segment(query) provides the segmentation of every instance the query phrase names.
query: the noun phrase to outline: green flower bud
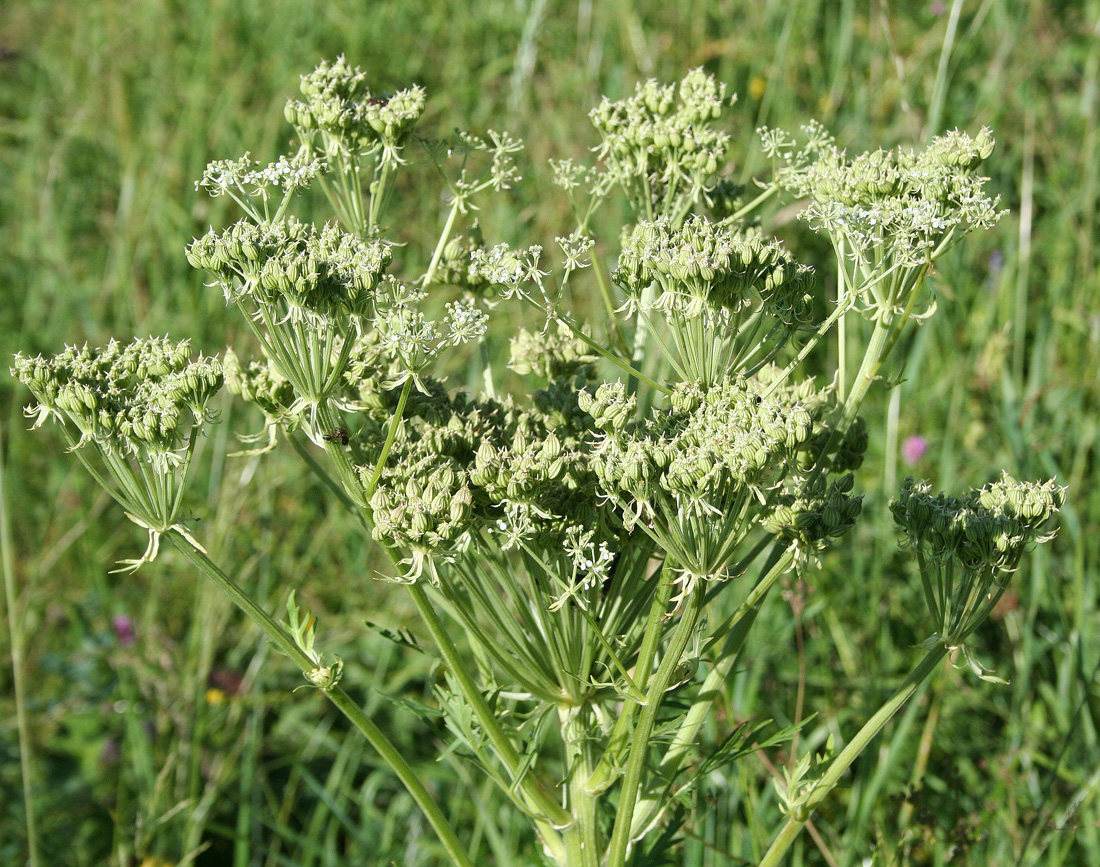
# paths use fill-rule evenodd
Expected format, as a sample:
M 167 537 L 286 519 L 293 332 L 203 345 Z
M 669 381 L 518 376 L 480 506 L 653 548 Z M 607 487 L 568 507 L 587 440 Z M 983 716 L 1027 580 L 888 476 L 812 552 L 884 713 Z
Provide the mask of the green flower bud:
M 470 518 L 472 514 L 472 496 L 470 490 L 464 486 L 459 489 L 451 500 L 449 506 L 449 515 L 451 522 L 457 525 L 467 522 Z

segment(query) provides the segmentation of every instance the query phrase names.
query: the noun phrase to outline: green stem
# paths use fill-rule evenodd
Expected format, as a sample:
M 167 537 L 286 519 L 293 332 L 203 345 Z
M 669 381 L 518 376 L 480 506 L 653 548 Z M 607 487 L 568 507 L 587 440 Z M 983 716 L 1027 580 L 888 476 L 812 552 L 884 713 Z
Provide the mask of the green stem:
M 765 596 L 776 580 L 790 568 L 795 554 L 789 549 L 773 549 L 764 575 L 727 622 L 716 633 L 728 630 L 726 641 L 719 658 L 708 673 L 692 705 L 680 726 L 659 766 L 657 777 L 671 781 L 679 771 L 686 756 L 711 709 L 743 646 Z M 632 834 L 635 838 L 642 830 L 650 825 L 660 810 L 669 805 L 669 799 L 660 795 L 642 798 L 636 806 Z
M 478 341 L 479 359 L 482 370 L 482 375 L 483 389 L 486 396 L 495 400 L 497 396 L 493 374 L 488 342 L 484 334 Z
M 407 584 L 408 592 L 438 647 L 451 674 L 455 679 L 482 726 L 495 751 L 506 767 L 516 788 L 520 791 L 532 812 L 545 844 L 560 851 L 561 841 L 557 829 L 567 828 L 574 824 L 574 817 L 555 801 L 532 772 L 524 768 L 523 759 L 500 725 L 497 718 L 458 655 L 457 649 L 446 632 L 423 588 L 419 583 Z
M 598 867 L 600 854 L 597 815 L 597 796 L 588 790 L 586 783 L 591 773 L 593 762 L 592 734 L 594 727 L 590 708 L 586 706 L 574 707 L 564 707 L 559 710 L 562 735 L 566 750 L 570 811 L 576 819 L 576 824 L 565 832 L 566 864 L 570 867 Z
M 870 339 L 860 367 L 847 398 L 844 403 L 841 422 L 834 431 L 834 436 L 844 434 L 854 420 L 861 404 L 875 379 L 886 356 L 887 341 L 890 335 L 890 323 L 876 319 L 874 330 Z
M 15 576 L 7 501 L 4 479 L 4 462 L 0 457 L 0 546 L 9 632 L 14 694 L 15 699 L 22 785 L 24 796 L 24 813 L 28 846 L 28 864 L 32 867 L 39 867 L 38 840 L 32 785 L 32 764 L 31 741 L 26 706 L 23 647 L 24 636 L 17 611 L 17 598 L 15 590 Z
M 766 188 L 754 199 L 734 213 L 724 218 L 720 223 L 724 225 L 735 225 L 740 223 L 742 219 L 778 192 L 781 188 L 779 185 L 773 184 Z
M 556 321 L 566 326 L 572 334 L 581 340 L 601 356 L 621 369 L 631 377 L 666 395 L 671 393 L 671 390 L 648 377 L 635 367 L 615 355 L 606 348 L 578 329 L 567 318 L 555 313 L 554 317 Z M 536 308 L 545 313 L 549 312 L 547 308 L 528 296 L 525 296 Z
M 847 380 L 847 321 L 845 299 L 854 295 L 849 294 L 849 290 L 843 277 L 843 261 L 838 258 L 838 280 L 837 284 L 840 295 L 838 299 L 838 308 L 841 312 L 838 322 L 838 329 L 837 333 L 838 347 L 837 393 L 839 401 L 844 402 L 846 398 Z
M 620 757 L 630 742 L 634 719 L 639 707 L 637 703 L 629 702 L 623 707 L 610 736 L 607 749 L 586 784 L 590 792 L 599 793 L 611 785 L 615 778 Z M 652 602 L 635 668 L 634 682 L 643 684 L 647 683 L 657 651 L 662 630 L 661 626 L 671 594 L 671 582 L 661 582 Z
M 353 502 L 361 515 L 365 514 L 370 495 L 364 488 L 358 473 L 352 465 L 346 448 L 340 440 L 335 438 L 325 442 L 325 450 L 349 499 Z M 334 431 L 339 427 L 336 417 L 327 400 L 322 400 L 317 409 L 317 420 L 321 430 Z M 392 440 L 387 440 L 387 449 Z M 380 474 L 381 463 L 378 470 Z
M 422 286 L 427 287 L 433 277 L 451 233 L 456 219 L 461 207 L 462 200 L 456 197 L 453 202 L 444 227 L 432 256 L 429 266 L 422 279 Z
M 342 486 L 325 471 L 313 456 L 304 443 L 310 441 L 305 438 L 292 433 L 285 436 L 287 440 L 309 469 L 326 488 L 352 513 L 358 513 L 358 507 L 350 498 Z
M 390 160 L 384 156 L 380 159 L 381 171 L 375 183 L 375 188 L 371 194 L 368 218 L 368 230 L 372 233 L 376 231 L 380 217 L 388 196 L 388 188 L 391 182 L 391 176 L 393 172 L 393 167 Z
M 396 437 L 413 383 L 411 376 L 404 384 L 398 400 L 398 405 L 391 418 L 388 432 L 374 470 L 365 488 L 363 495 L 363 502 L 368 504 L 375 491 Z
M 630 364 L 625 366 L 630 368 L 632 378 L 628 384 L 628 390 L 632 394 L 636 391 L 637 381 L 646 382 L 640 373 L 634 373 L 634 370 L 639 369 L 644 358 L 650 330 L 648 319 L 640 315 L 637 316 Z M 653 284 L 643 289 L 639 302 L 639 309 L 644 309 L 653 298 L 656 290 Z
M 765 391 L 764 396 L 768 397 L 784 383 L 788 377 L 813 349 L 824 336 L 852 305 L 850 296 L 839 300 L 833 311 L 810 338 L 795 357 Z
M 613 345 L 617 346 L 620 353 L 626 350 L 626 341 L 616 312 L 612 288 L 609 284 L 599 260 L 593 251 L 591 258 L 591 266 L 596 278 L 607 315 L 608 327 Z
M 626 765 L 619 802 L 605 867 L 623 867 L 630 847 L 633 816 L 656 718 L 666 691 L 697 623 L 705 594 L 701 581 L 692 592 L 687 610 L 682 616 L 648 691 L 646 704 L 641 710 Z
M 340 686 L 322 691 L 364 737 L 395 773 L 429 821 L 454 864 L 460 867 L 474 866 L 446 817 L 414 771 L 401 754 L 347 693 Z M 176 530 L 169 530 L 164 534 L 188 561 L 219 589 L 259 627 L 276 647 L 291 659 L 306 675 L 316 667 L 312 659 L 300 649 L 287 631 L 210 560 L 204 553 L 198 550 Z
M 820 477 L 825 468 L 829 456 L 848 430 L 858 413 L 859 408 L 876 378 L 879 370 L 886 356 L 887 342 L 891 332 L 890 323 L 878 319 L 864 355 L 862 362 L 851 389 L 841 407 L 841 413 L 828 438 L 815 466 L 811 472 L 809 481 L 813 481 Z
M 842 776 L 855 760 L 909 699 L 925 679 L 933 673 L 946 654 L 946 648 L 941 644 L 937 644 L 912 671 L 892 698 L 876 712 L 838 756 L 830 763 L 829 767 L 802 803 L 794 810 L 757 867 L 778 867 L 783 857 L 808 821 L 817 807 L 839 783 Z

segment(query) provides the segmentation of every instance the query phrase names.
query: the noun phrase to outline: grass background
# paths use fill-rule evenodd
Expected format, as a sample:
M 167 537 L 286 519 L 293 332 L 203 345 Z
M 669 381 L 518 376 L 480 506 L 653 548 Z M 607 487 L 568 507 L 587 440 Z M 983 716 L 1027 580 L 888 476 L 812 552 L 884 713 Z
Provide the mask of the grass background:
M 249 151 L 266 160 L 288 146 L 281 105 L 319 60 L 343 53 L 385 91 L 420 82 L 430 93 L 422 130 L 506 128 L 526 139 L 525 185 L 483 209 L 486 236 L 546 244 L 572 227 L 562 198 L 548 183 L 547 157 L 582 156 L 596 141 L 585 114 L 601 95 L 623 97 L 645 76 L 673 80 L 700 64 L 741 95 L 731 114 L 738 171 L 762 172 L 753 132 L 761 123 L 792 128 L 816 116 L 853 149 L 918 143 L 941 129 L 992 126 L 999 146 L 986 168 L 1010 215 L 993 231 L 972 238 L 937 268 L 940 313 L 912 339 L 904 384 L 864 405 L 873 443 L 858 483 L 868 492 L 867 521 L 815 574 L 800 620 L 777 595 L 760 619 L 757 660 L 733 677 L 711 737 L 741 716 L 793 717 L 798 682 L 816 711 L 803 748 L 856 729 L 906 671 L 927 631 L 923 603 L 882 508 L 897 476 L 913 471 L 950 490 L 984 483 L 1002 467 L 1022 478 L 1057 477 L 1071 488 L 1057 541 L 1032 558 L 977 644 L 978 654 L 1011 684 L 987 685 L 965 672 L 945 671 L 867 752 L 851 785 L 816 820 L 822 844 L 804 838 L 792 864 L 958 864 L 1070 865 L 1099 863 L 1100 676 L 1098 429 L 1100 422 L 1100 143 L 1100 2 L 951 2 L 559 2 L 552 0 L 289 2 L 10 0 L 0 25 L 0 353 L 55 351 L 64 344 L 170 332 L 211 353 L 238 338 L 239 325 L 181 255 L 189 239 L 234 215 L 193 190 L 205 162 Z M 168 554 L 130 578 L 105 574 L 145 540 L 84 475 L 47 430 L 31 436 L 20 410 L 28 395 L 0 379 L 6 539 L 33 744 L 34 803 L 44 864 L 437 864 L 440 852 L 406 795 L 333 715 L 227 606 Z M 417 702 L 430 703 L 431 659 L 363 627 L 364 619 L 396 629 L 412 624 L 399 591 L 372 579 L 375 562 L 289 453 L 260 462 L 223 458 L 255 420 L 227 402 L 192 492 L 191 515 L 208 550 L 278 610 L 293 586 L 322 618 L 326 644 L 343 655 L 367 708 L 418 762 L 484 864 L 538 864 L 534 847 L 493 793 L 452 757 L 434 760 L 447 736 Z M 690 804 L 683 864 L 750 864 L 758 841 L 746 829 L 779 821 L 765 780 L 774 755 L 745 763 L 737 779 L 714 778 Z M 8 630 L 0 643 L 0 864 L 23 864 L 27 847 Z M 427 165 L 413 165 L 392 222 L 413 257 L 438 232 L 443 206 Z M 821 242 L 777 216 L 772 222 L 804 259 L 823 253 Z M 898 442 L 919 433 L 932 447 L 914 469 L 898 461 Z M 603 236 L 614 239 L 624 208 L 607 210 Z M 135 641 L 120 640 L 116 617 L 133 621 Z

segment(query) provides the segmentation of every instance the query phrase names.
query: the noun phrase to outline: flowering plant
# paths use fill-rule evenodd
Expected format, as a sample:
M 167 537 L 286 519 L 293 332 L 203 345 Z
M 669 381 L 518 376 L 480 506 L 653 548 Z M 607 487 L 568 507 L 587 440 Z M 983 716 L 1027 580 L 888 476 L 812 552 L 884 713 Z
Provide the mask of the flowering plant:
M 486 246 L 477 225 L 457 230 L 479 196 L 515 185 L 518 143 L 504 133 L 462 134 L 452 149 L 462 162 L 451 174 L 442 148 L 415 135 L 426 96 L 418 88 L 379 96 L 342 57 L 302 78 L 302 95 L 285 109 L 300 149 L 264 167 L 245 157 L 211 163 L 197 186 L 239 203 L 246 216 L 191 243 L 186 256 L 243 315 L 260 355 L 245 364 L 236 353 L 192 360 L 189 345 L 157 338 L 14 361 L 14 373 L 33 391 L 35 424 L 57 420 L 83 463 L 150 535 L 149 549 L 128 570 L 152 561 L 164 537 L 248 614 L 379 751 L 421 807 L 455 864 L 471 864 L 459 836 L 409 764 L 342 688 L 342 660 L 318 648 L 316 621 L 289 598 L 287 623 L 279 624 L 213 562 L 179 517 L 196 438 L 213 420 L 209 402 L 222 383 L 264 414 L 257 453 L 276 447 L 280 434 L 305 454 L 304 438 L 327 456 L 327 484 L 392 562 L 444 662 L 436 702 L 455 740 L 531 824 L 548 861 L 572 867 L 641 863 L 675 835 L 675 802 L 708 771 L 731 765 L 759 747 L 765 724 L 738 730 L 696 765 L 697 735 L 777 579 L 814 561 L 854 525 L 863 507 L 855 482 L 869 435 L 858 408 L 905 328 L 932 312 L 925 280 L 935 260 L 969 231 L 994 224 L 1000 214 L 975 170 L 994 148 L 989 132 L 940 136 L 925 151 L 878 151 L 850 159 L 815 125 L 801 148 L 782 131 L 761 131 L 776 171 L 751 202 L 723 176 L 731 138 L 715 126 L 727 102 L 724 87 L 698 69 L 673 86 L 646 81 L 625 101 L 604 100 L 591 114 L 600 139 L 592 167 L 562 160 L 554 171 L 578 218 L 555 272 L 539 247 Z M 777 791 L 786 821 L 759 863 L 775 864 L 857 756 L 949 652 L 959 651 L 993 606 L 1028 546 L 1044 540 L 1064 493 L 1054 482 L 1024 484 L 1007 477 L 963 498 L 933 495 L 926 484 L 908 481 L 891 507 L 908 549 L 914 551 L 933 620 L 924 656 L 899 690 L 837 754 L 793 762 Z M 447 180 L 451 208 L 424 272 L 402 280 L 383 222 L 409 147 L 421 141 Z M 752 221 L 764 202 L 786 191 L 809 202 L 801 217 L 834 245 L 840 297 L 830 306 L 821 304 L 814 271 Z M 514 335 L 509 367 L 538 384 L 529 395 L 499 395 L 484 341 L 494 297 L 523 299 L 542 315 L 541 327 Z M 873 331 L 854 379 L 842 353 L 835 382 L 823 387 L 794 375 L 801 361 L 853 310 L 872 319 Z M 592 254 L 591 216 L 619 188 L 635 213 L 610 274 Z M 565 290 L 591 272 L 613 315 L 606 342 L 564 309 Z M 485 383 L 478 395 L 449 390 L 434 368 L 441 351 L 471 343 L 479 348 Z M 316 182 L 338 219 L 318 228 L 289 215 L 294 195 Z M 430 319 L 431 299 L 455 286 L 442 320 Z M 797 725 L 768 734 L 769 745 L 793 739 Z

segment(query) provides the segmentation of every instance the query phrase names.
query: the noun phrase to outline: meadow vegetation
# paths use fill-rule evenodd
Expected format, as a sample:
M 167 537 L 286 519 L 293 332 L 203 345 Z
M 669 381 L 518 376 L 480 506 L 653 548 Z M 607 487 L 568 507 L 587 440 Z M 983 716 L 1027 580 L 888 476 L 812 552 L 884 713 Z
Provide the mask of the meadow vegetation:
M 925 4 L 642 2 L 338 3 L 43 3 L 19 0 L 0 22 L 0 270 L 9 298 L 0 326 L 4 358 L 165 333 L 207 355 L 256 347 L 250 331 L 216 287 L 201 239 L 240 220 L 238 205 L 195 187 L 210 161 L 249 153 L 264 164 L 293 149 L 283 105 L 321 60 L 344 55 L 384 95 L 420 84 L 427 95 L 417 130 L 433 136 L 506 130 L 524 143 L 509 190 L 476 198 L 484 238 L 550 250 L 577 225 L 550 160 L 590 161 L 600 139 L 587 110 L 651 77 L 674 83 L 698 67 L 739 97 L 722 115 L 737 185 L 776 177 L 761 127 L 794 131 L 814 117 L 853 155 L 880 147 L 926 148 L 941 131 L 992 129 L 998 144 L 979 169 L 1007 214 L 938 259 L 926 279 L 939 312 L 900 338 L 883 376 L 858 407 L 870 435 L 853 483 L 863 498 L 861 519 L 806 569 L 780 577 L 697 736 L 713 750 L 734 730 L 763 742 L 728 771 L 707 766 L 668 809 L 675 831 L 635 851 L 635 864 L 755 865 L 785 821 L 773 781 L 854 734 L 904 681 L 933 630 L 913 550 L 900 550 L 894 516 L 923 489 L 901 483 L 909 474 L 954 494 L 998 482 L 1002 468 L 1017 479 L 1055 479 L 1068 490 L 1055 539 L 1023 556 L 1010 587 L 967 643 L 975 665 L 943 663 L 876 738 L 790 849 L 787 863 L 811 865 L 1100 864 L 1100 597 L 1100 497 L 1093 491 L 1100 412 L 1100 91 L 1100 3 L 985 2 Z M 143 548 L 147 538 L 74 461 L 56 428 L 27 433 L 27 390 L 12 378 L 0 382 L 4 413 L 0 525 L 6 593 L 0 705 L 0 863 L 26 862 L 30 816 L 40 864 L 444 864 L 445 849 L 391 769 L 284 656 L 171 546 L 131 574 L 108 572 Z M 374 579 L 424 567 L 389 561 L 309 467 L 321 455 L 299 431 L 270 454 L 227 455 L 263 445 L 237 439 L 262 427 L 264 414 L 223 392 L 213 402 L 220 422 L 197 440 L 181 522 L 265 610 L 283 615 L 289 594 L 317 619 L 318 643 L 342 661 L 342 686 L 423 779 L 477 864 L 540 864 L 540 845 L 505 794 L 472 766 L 442 720 L 451 666 L 438 664 L 433 639 L 403 587 Z M 451 209 L 430 150 L 409 146 L 384 219 L 402 272 L 424 273 Z M 627 293 L 658 278 L 658 266 L 628 254 L 643 242 L 618 230 L 639 220 L 636 200 L 616 188 L 591 220 L 592 258 Z M 512 328 L 491 327 L 483 343 L 442 347 L 432 374 L 478 392 L 490 359 L 500 392 L 523 392 L 523 377 L 506 369 Z M 814 186 L 796 171 L 758 217 L 800 261 L 829 262 L 829 241 L 796 218 Z M 571 317 L 607 321 L 597 282 L 578 277 L 568 304 Z M 797 370 L 827 384 L 836 368 L 835 330 Z M 489 313 L 537 332 L 546 317 L 515 297 Z M 631 397 L 603 392 L 585 407 L 606 432 Z M 838 275 L 818 270 L 809 317 L 828 315 Z M 296 216 L 322 223 L 331 211 L 318 188 L 294 200 Z M 845 324 L 856 364 L 873 329 L 854 315 Z M 435 288 L 427 306 L 440 319 L 457 292 Z M 666 610 L 679 610 L 694 588 L 683 575 Z M 724 410 L 752 413 L 754 403 L 733 389 Z M 551 604 L 568 606 L 592 587 L 559 589 Z M 704 668 L 668 673 L 686 684 L 706 677 Z M 536 346 L 516 366 L 537 368 Z

